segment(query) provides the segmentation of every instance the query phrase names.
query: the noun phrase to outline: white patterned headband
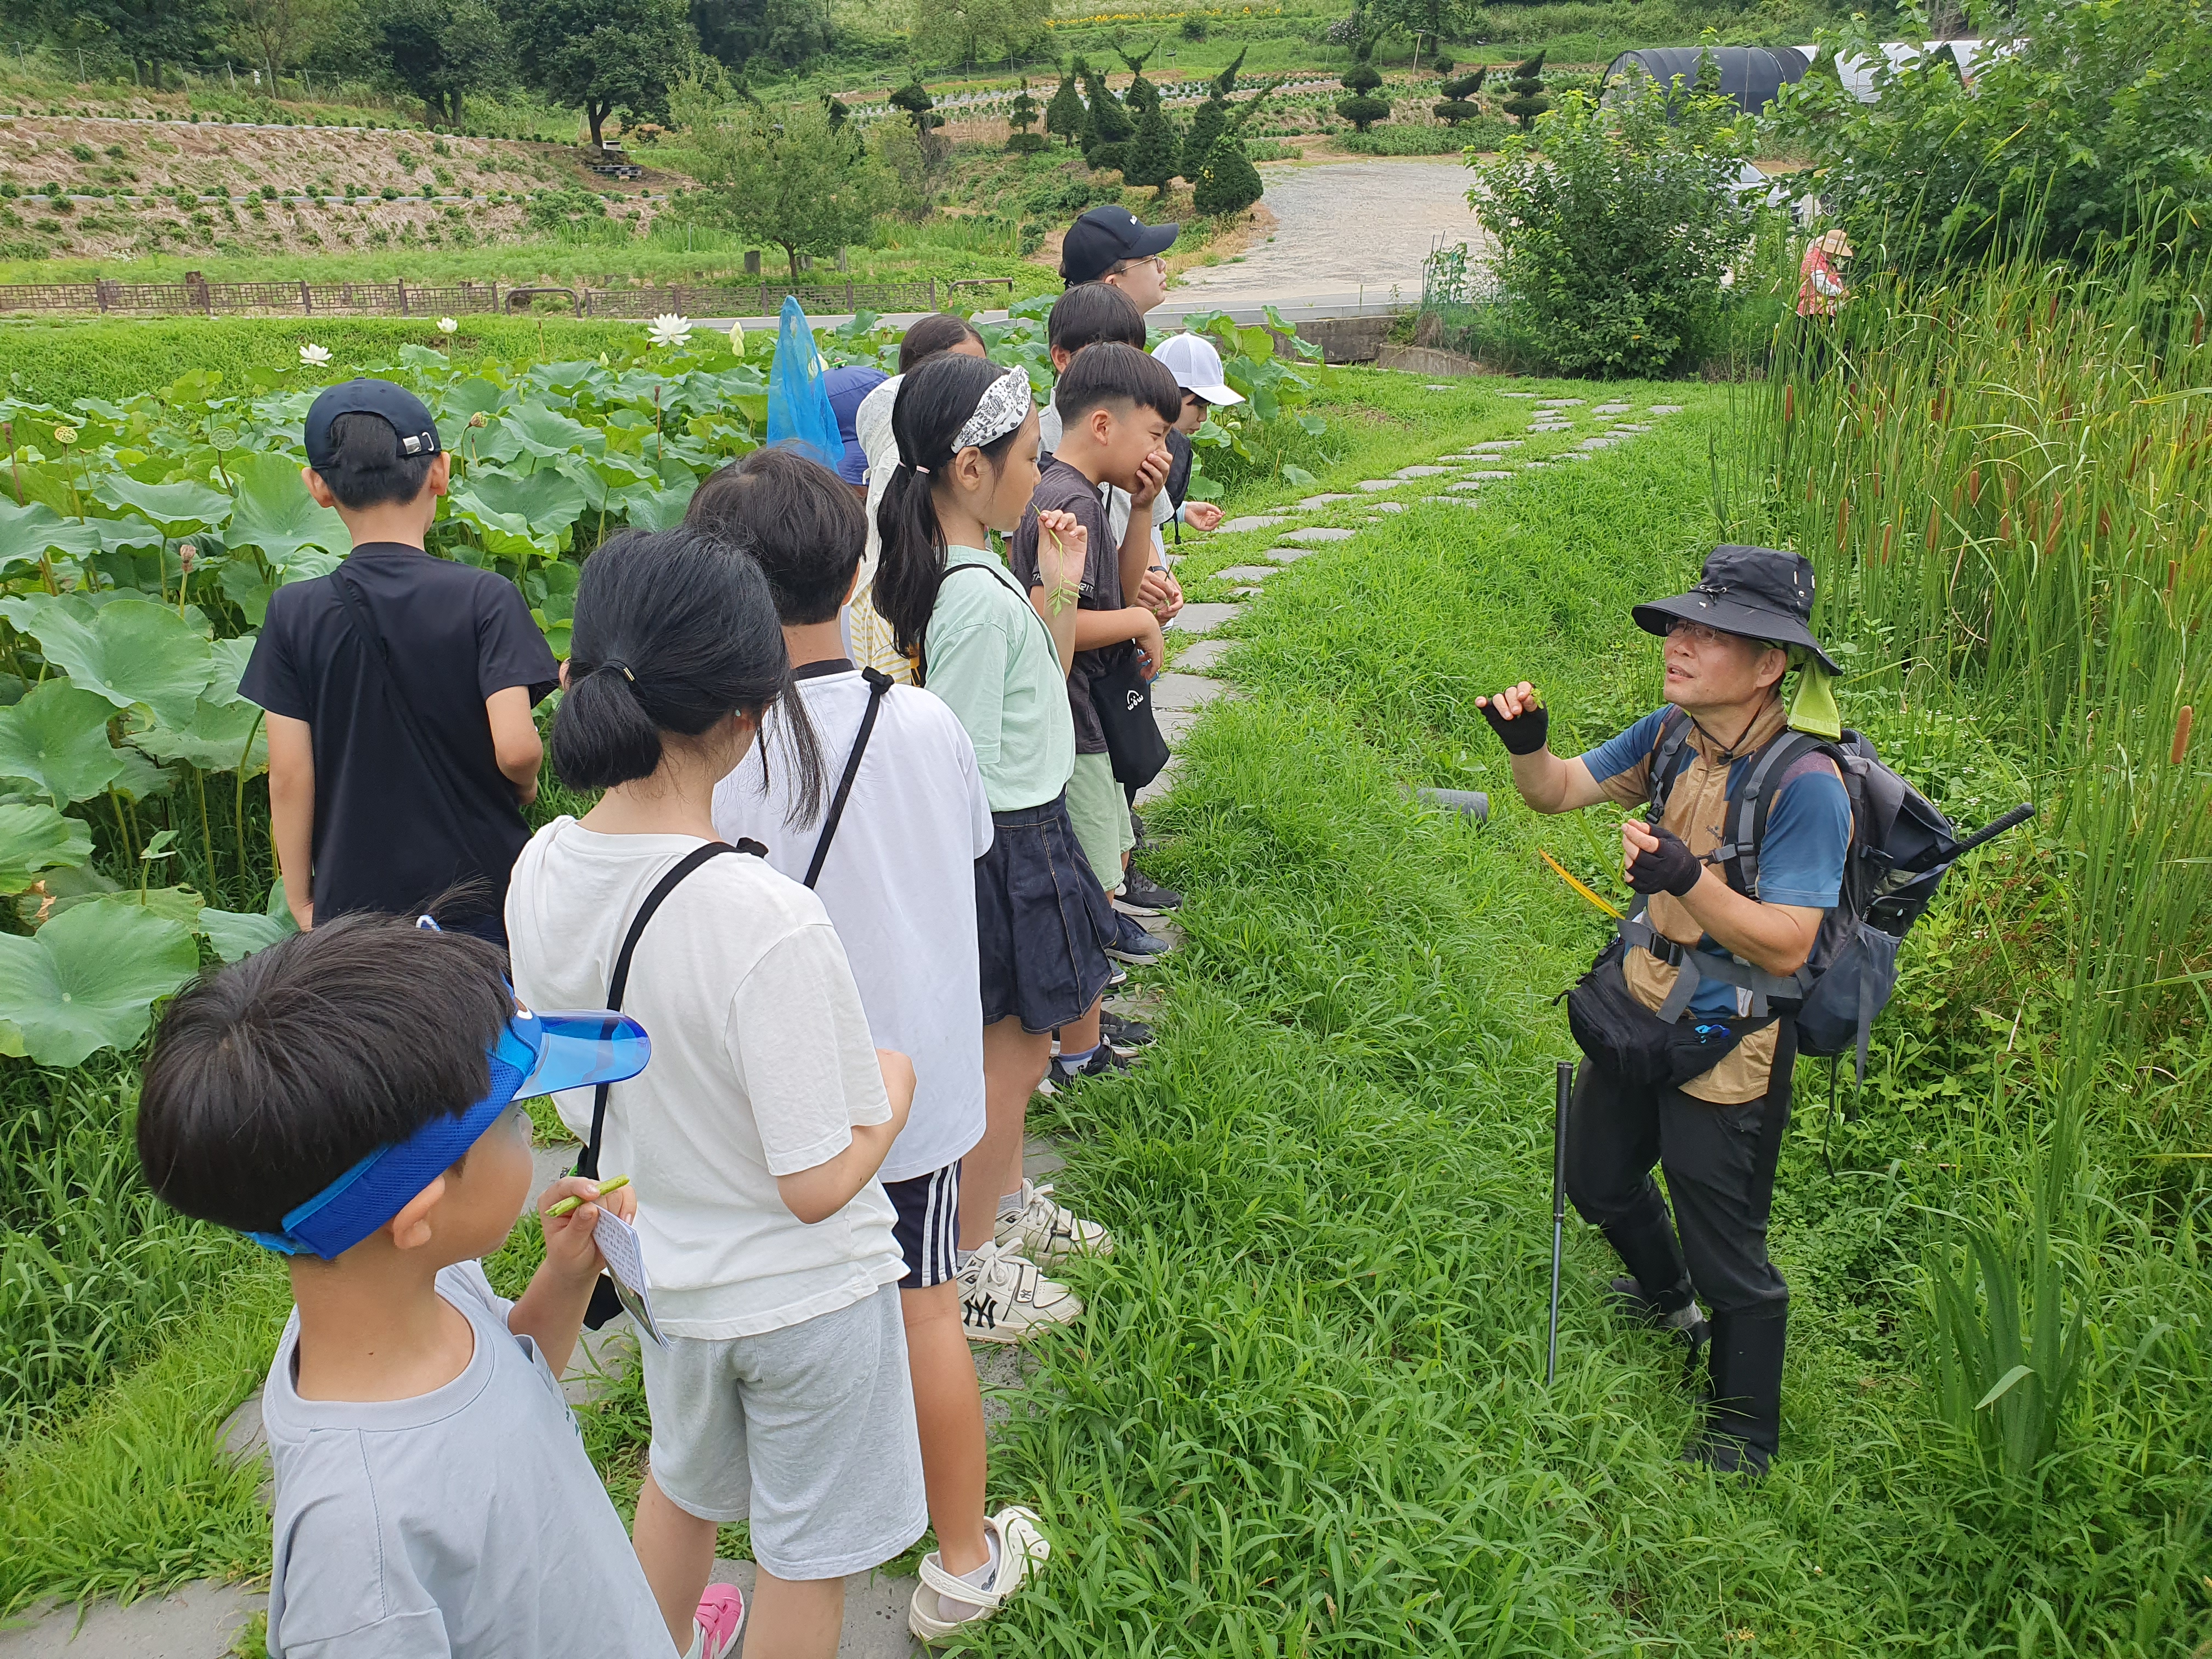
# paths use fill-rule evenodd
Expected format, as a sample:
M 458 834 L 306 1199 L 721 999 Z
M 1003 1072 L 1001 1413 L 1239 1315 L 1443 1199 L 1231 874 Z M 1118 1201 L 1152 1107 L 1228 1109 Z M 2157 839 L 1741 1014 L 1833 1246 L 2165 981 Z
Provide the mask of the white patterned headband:
M 1027 371 L 1018 366 L 1011 368 L 985 391 L 972 414 L 961 428 L 950 448 L 955 456 L 970 447 L 985 447 L 1021 426 L 1034 404 Z

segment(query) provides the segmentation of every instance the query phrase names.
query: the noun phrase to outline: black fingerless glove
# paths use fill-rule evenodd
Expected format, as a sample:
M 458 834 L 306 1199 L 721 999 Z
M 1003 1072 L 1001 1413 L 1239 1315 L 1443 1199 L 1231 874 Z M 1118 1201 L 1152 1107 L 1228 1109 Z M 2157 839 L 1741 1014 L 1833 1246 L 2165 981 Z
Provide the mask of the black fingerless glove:
M 1534 754 L 1546 747 L 1548 733 L 1548 712 L 1541 706 L 1528 707 L 1517 719 L 1503 718 L 1496 698 L 1492 698 L 1482 706 L 1482 713 L 1509 752 L 1516 757 Z
M 1656 850 L 1638 851 L 1626 871 L 1626 878 L 1632 890 L 1647 895 L 1662 891 L 1679 897 L 1688 893 L 1702 878 L 1703 865 L 1680 838 L 1662 827 L 1646 825 L 1660 843 Z

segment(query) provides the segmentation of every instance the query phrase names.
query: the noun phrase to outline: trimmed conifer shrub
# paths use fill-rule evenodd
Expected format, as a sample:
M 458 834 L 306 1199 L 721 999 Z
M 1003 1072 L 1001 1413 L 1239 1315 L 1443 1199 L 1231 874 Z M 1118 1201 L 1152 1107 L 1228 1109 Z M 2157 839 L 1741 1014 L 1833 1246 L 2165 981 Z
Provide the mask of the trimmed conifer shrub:
M 1352 95 L 1337 101 L 1336 113 L 1363 134 L 1376 123 L 1388 118 L 1391 108 L 1388 100 L 1371 95 L 1382 85 L 1382 77 L 1371 65 L 1372 39 L 1363 39 L 1356 48 L 1353 64 L 1342 77 L 1342 83 Z
M 1217 216 L 1242 212 L 1260 200 L 1264 191 L 1261 179 L 1235 132 L 1230 131 L 1217 138 L 1212 150 L 1194 179 L 1194 205 L 1202 215 Z
M 1554 100 L 1545 92 L 1541 72 L 1546 52 L 1540 52 L 1534 57 L 1513 69 L 1510 87 L 1514 95 L 1499 105 L 1502 112 L 1512 117 L 1524 131 L 1531 129 L 1536 118 L 1554 107 Z
M 1064 72 L 1058 87 L 1046 106 L 1044 115 L 1044 130 L 1047 134 L 1060 137 L 1070 148 L 1080 139 L 1087 118 L 1087 112 L 1077 88 L 1075 74 L 1071 70 Z
M 1182 144 L 1156 94 L 1138 123 L 1136 132 L 1127 146 L 1122 170 L 1126 184 L 1153 186 L 1163 192 L 1180 169 Z

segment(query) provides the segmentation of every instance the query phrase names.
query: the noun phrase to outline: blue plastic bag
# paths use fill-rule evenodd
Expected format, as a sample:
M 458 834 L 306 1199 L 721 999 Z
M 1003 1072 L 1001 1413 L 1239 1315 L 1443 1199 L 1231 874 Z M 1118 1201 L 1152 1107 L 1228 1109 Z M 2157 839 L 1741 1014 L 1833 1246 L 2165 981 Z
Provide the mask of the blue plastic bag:
M 789 440 L 803 447 L 804 453 L 834 471 L 844 459 L 844 445 L 824 382 L 825 368 L 805 313 L 795 295 L 787 295 L 781 307 L 778 339 L 769 376 L 767 440 L 772 446 Z

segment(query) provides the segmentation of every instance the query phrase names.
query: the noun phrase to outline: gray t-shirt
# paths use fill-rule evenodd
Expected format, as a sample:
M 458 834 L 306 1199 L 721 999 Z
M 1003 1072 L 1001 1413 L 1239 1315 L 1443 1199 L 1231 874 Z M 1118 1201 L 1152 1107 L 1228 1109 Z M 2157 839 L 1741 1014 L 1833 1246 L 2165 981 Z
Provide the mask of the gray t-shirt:
M 362 1404 L 302 1400 L 296 1389 L 297 1312 L 287 1322 L 266 1384 L 262 1409 L 275 1467 L 274 1559 L 269 1613 L 269 1651 L 273 1659 L 526 1659 L 572 1650 L 584 1632 L 592 1652 L 645 1659 L 671 1659 L 675 1649 L 622 1523 L 586 1455 L 559 1385 L 531 1339 L 507 1329 L 509 1303 L 494 1294 L 478 1261 L 443 1268 L 437 1291 L 471 1322 L 476 1346 L 465 1370 L 444 1387 L 412 1399 Z

